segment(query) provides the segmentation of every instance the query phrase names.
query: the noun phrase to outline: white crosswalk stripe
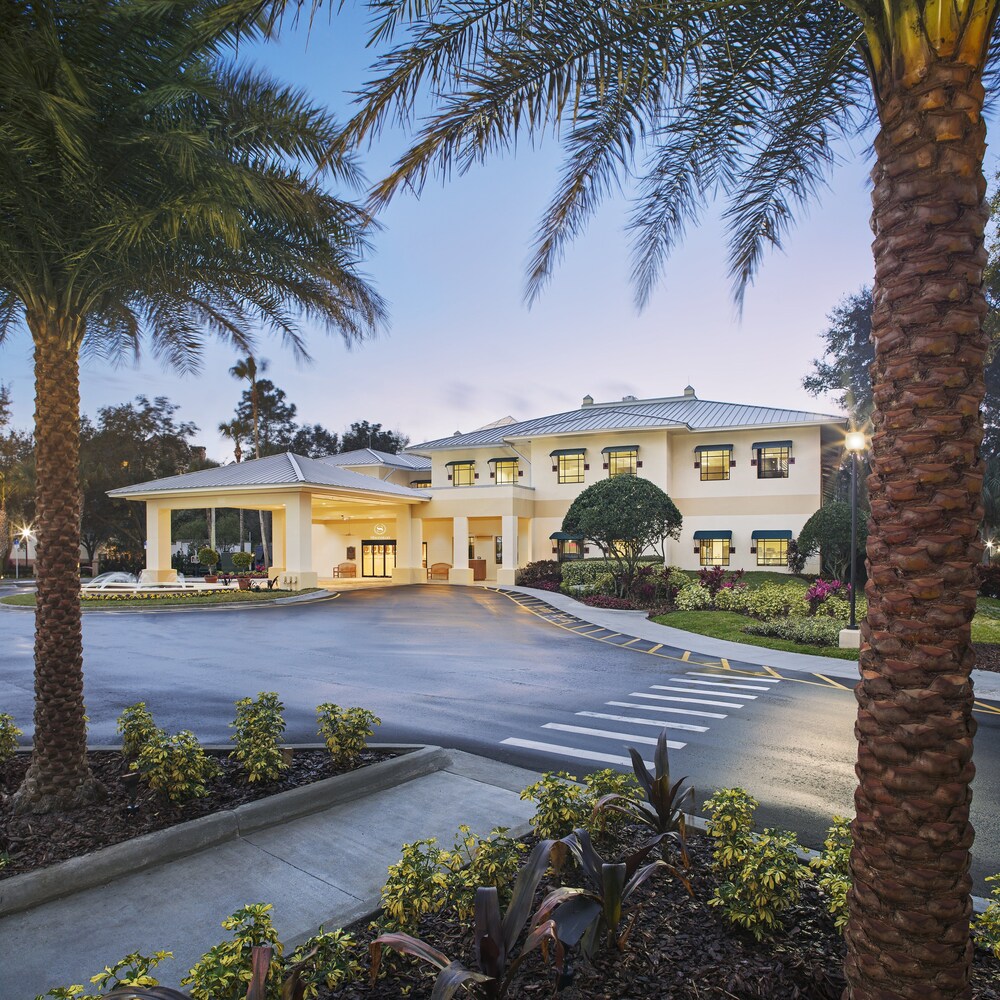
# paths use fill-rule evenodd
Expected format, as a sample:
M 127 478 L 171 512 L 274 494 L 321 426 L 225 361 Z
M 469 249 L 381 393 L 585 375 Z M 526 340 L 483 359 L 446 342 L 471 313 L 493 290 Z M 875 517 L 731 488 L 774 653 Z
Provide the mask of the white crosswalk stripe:
M 562 732 L 573 733 L 607 739 L 617 739 L 624 743 L 635 742 L 651 745 L 656 745 L 657 739 L 652 737 L 640 736 L 628 733 L 601 730 L 558 723 L 546 723 L 541 728 Z M 685 742 L 667 740 L 668 749 L 681 749 L 687 745 Z
M 656 705 L 640 704 L 630 702 L 614 701 L 609 701 L 604 704 L 613 707 L 620 707 L 675 714 L 702 718 L 723 719 L 728 718 L 726 714 L 676 708 Z
M 689 671 L 687 676 L 696 677 L 703 677 L 712 678 L 718 680 L 727 680 L 726 675 L 717 673 L 713 673 L 693 671 Z M 781 678 L 776 678 L 752 677 L 753 683 L 766 684 L 776 684 L 780 683 Z
M 774 689 L 768 687 L 755 684 L 746 684 L 729 681 L 726 682 L 708 681 L 689 676 L 682 678 L 678 678 L 682 683 L 721 688 L 728 688 L 761 692 L 767 692 Z
M 723 697 L 741 698 L 747 700 L 756 700 L 757 695 L 751 695 L 741 691 L 734 691 L 731 695 L 728 691 L 720 690 L 706 690 L 695 688 L 680 687 L 673 685 L 651 685 L 652 689 L 656 690 L 671 691 L 681 693 L 718 696 Z
M 679 697 L 646 693 L 642 692 L 631 692 L 629 697 L 635 697 L 654 700 L 719 707 L 734 708 L 743 708 L 742 704 L 684 697 Z
M 632 763 L 631 758 L 553 744 L 511 737 L 503 740 L 502 744 L 530 749 L 561 756 L 604 763 L 624 765 L 630 767 Z M 652 762 L 644 761 L 647 768 L 651 770 L 655 767 Z
M 707 732 L 709 727 L 683 723 L 670 722 L 659 719 L 642 718 L 589 711 L 576 712 L 577 716 L 600 719 L 637 725 L 652 726 L 661 729 L 668 729 L 695 732 Z

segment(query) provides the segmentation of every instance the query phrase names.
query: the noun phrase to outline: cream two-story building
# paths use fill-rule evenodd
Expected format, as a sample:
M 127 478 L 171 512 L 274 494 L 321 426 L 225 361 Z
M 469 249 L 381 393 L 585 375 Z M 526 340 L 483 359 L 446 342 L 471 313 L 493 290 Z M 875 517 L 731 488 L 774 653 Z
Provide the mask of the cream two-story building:
M 824 478 L 840 462 L 846 425 L 841 416 L 699 399 L 689 385 L 681 396 L 596 403 L 587 395 L 578 409 L 525 421 L 502 420 L 483 428 L 411 446 L 403 454 L 390 455 L 368 449 L 316 459 L 286 454 L 130 486 L 111 494 L 147 503 L 147 565 L 159 578 L 170 578 L 170 512 L 175 509 L 221 507 L 271 510 L 273 517 L 273 572 L 291 589 L 313 586 L 353 565 L 354 578 L 409 583 L 426 582 L 429 568 L 451 582 L 513 584 L 517 568 L 535 560 L 598 557 L 598 549 L 561 531 L 565 512 L 580 491 L 604 477 L 628 474 L 647 477 L 668 493 L 684 517 L 681 537 L 666 544 L 666 561 L 684 568 L 721 565 L 734 569 L 783 568 L 789 542 L 821 504 Z

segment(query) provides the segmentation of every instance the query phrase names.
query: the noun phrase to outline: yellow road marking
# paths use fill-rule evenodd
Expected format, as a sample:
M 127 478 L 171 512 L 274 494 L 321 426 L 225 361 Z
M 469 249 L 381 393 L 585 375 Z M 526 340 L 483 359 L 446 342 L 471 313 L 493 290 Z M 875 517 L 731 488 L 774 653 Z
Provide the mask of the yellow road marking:
M 851 688 L 820 673 L 814 673 L 814 676 L 821 678 L 824 681 L 828 682 L 830 686 L 847 691 L 853 690 Z
M 681 662 L 685 662 L 689 661 L 690 655 L 690 650 L 685 650 L 681 657 Z
M 639 637 L 637 637 L 632 639 L 621 645 L 625 647 L 631 646 L 633 643 L 641 641 L 646 641 Z
M 720 662 L 723 669 L 728 670 L 732 669 L 727 659 L 720 657 Z
M 783 679 L 782 675 L 772 667 L 763 665 L 763 670 L 769 674 L 774 677 Z
M 978 710 L 988 714 L 993 714 L 1000 715 L 1000 708 L 977 701 L 974 702 L 974 710 Z

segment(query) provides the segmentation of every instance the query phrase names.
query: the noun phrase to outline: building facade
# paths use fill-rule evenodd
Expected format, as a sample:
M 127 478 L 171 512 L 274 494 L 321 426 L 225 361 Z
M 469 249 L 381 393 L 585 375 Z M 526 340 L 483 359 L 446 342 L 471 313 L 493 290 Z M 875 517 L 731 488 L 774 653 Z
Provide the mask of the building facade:
M 479 430 L 413 445 L 399 456 L 366 449 L 319 459 L 282 455 L 129 487 L 113 494 L 147 503 L 148 567 L 169 578 L 169 513 L 174 509 L 213 506 L 272 510 L 276 574 L 290 587 L 313 586 L 352 565 L 356 579 L 390 579 L 398 583 L 423 582 L 433 567 L 435 577 L 465 584 L 482 580 L 511 585 L 517 568 L 538 559 L 595 557 L 601 554 L 584 539 L 566 536 L 561 530 L 564 515 L 579 492 L 606 476 L 644 475 L 668 493 L 684 517 L 681 537 L 666 543 L 666 561 L 687 569 L 719 565 L 734 569 L 783 568 L 789 542 L 822 503 L 824 481 L 841 457 L 846 423 L 841 416 L 703 400 L 688 386 L 681 396 L 596 403 L 588 395 L 577 410 L 526 421 L 503 420 Z

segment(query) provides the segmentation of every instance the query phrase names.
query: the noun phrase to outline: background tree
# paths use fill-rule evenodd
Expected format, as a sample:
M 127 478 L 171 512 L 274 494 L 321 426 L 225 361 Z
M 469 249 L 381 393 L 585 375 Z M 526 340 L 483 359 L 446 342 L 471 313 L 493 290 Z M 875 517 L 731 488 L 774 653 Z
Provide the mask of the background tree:
M 806 521 L 796 540 L 798 556 L 807 559 L 817 552 L 821 553 L 821 570 L 836 579 L 843 581 L 848 580 L 851 557 L 851 504 L 842 500 L 829 500 Z M 858 528 L 858 549 L 860 560 L 864 559 L 864 549 L 867 533 L 868 511 L 859 507 Z
M 555 194 L 541 221 L 528 276 L 528 297 L 538 294 L 570 240 L 581 233 L 602 197 L 625 187 L 636 194 L 631 226 L 638 301 L 646 301 L 669 254 L 711 199 L 722 200 L 736 299 L 757 274 L 766 250 L 781 244 L 790 223 L 836 158 L 834 141 L 878 128 L 872 174 L 874 396 L 867 621 L 861 624 L 856 815 L 854 821 L 846 963 L 847 997 L 966 998 L 971 964 L 969 847 L 973 733 L 971 620 L 975 610 L 983 464 L 978 455 L 987 339 L 983 329 L 985 90 L 1000 0 L 810 0 L 797 4 L 768 0 L 693 0 L 683 3 L 570 0 L 524 3 L 473 0 L 453 4 L 373 2 L 372 37 L 381 52 L 339 148 L 350 147 L 420 115 L 419 131 L 371 198 L 382 206 L 400 189 L 418 191 L 433 173 L 446 177 L 503 150 L 524 149 L 551 130 L 567 154 Z
M 289 444 L 289 450 L 294 453 L 314 458 L 319 458 L 336 453 L 339 449 L 340 442 L 336 433 L 330 432 L 319 423 L 311 425 L 302 425 L 295 432 Z
M 257 379 L 251 387 L 244 390 L 236 408 L 236 421 L 254 428 L 254 457 L 260 458 L 288 451 L 297 429 L 295 421 L 297 406 L 287 401 L 287 393 L 268 379 Z
M 621 475 L 599 481 L 583 490 L 573 502 L 563 519 L 562 530 L 568 534 L 581 536 L 597 545 L 609 563 L 617 594 L 624 597 L 630 594 L 641 558 L 652 552 L 663 558 L 664 538 L 679 538 L 683 518 L 668 495 L 651 481 L 637 476 Z
M 297 311 L 354 342 L 382 325 L 384 305 L 356 271 L 369 219 L 363 211 L 330 195 L 322 184 L 358 180 L 352 160 L 330 155 L 337 123 L 300 93 L 232 61 L 237 38 L 262 29 L 246 5 L 220 0 L 150 4 L 130 0 L 42 1 L 0 6 L 0 221 L 0 338 L 16 323 L 25 322 L 33 340 L 36 384 L 37 580 L 34 743 L 32 761 L 14 800 L 15 809 L 40 811 L 72 807 L 102 794 L 87 765 L 79 594 L 80 498 L 79 459 L 79 356 L 82 348 L 112 360 L 133 356 L 145 340 L 164 362 L 183 370 L 197 368 L 205 336 L 218 335 L 242 352 L 253 352 L 249 328 L 276 331 L 298 354 L 305 354 Z
M 409 443 L 409 437 L 397 431 L 383 430 L 380 423 L 371 424 L 367 421 L 353 422 L 342 436 L 340 444 L 340 452 L 348 452 L 364 448 L 370 448 L 391 454 L 399 454 Z
M 33 514 L 33 486 L 34 478 L 33 441 L 30 434 L 12 427 L 10 423 L 11 396 L 7 386 L 0 384 L 0 577 L 4 573 L 11 550 L 13 534 L 16 525 L 23 525 L 31 522 Z

